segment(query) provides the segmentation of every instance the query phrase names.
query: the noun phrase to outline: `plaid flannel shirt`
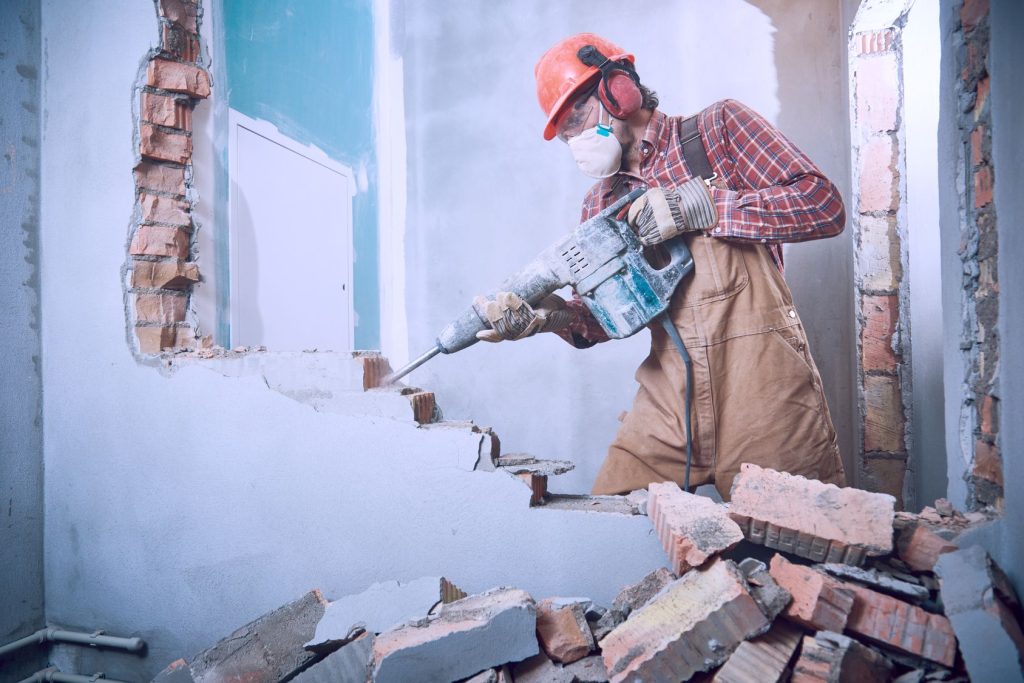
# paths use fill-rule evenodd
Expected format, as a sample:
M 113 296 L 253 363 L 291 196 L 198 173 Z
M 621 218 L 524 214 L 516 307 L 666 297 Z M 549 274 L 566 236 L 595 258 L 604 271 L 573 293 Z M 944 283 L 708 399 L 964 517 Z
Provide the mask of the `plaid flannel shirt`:
M 763 243 L 781 272 L 784 268 L 782 244 L 829 237 L 839 234 L 845 226 L 845 210 L 838 190 L 804 154 L 778 130 L 753 110 L 734 100 L 723 100 L 698 113 L 698 128 L 713 170 L 722 181 L 711 188 L 719 219 L 711 234 L 722 239 Z M 641 161 L 638 172 L 621 172 L 600 181 L 589 190 L 583 201 L 581 222 L 589 219 L 620 197 L 638 187 L 675 187 L 692 178 L 682 153 L 681 125 L 685 117 L 670 117 L 655 110 L 640 144 Z M 609 339 L 579 297 L 575 296 L 566 304 L 572 313 L 572 323 L 556 334 L 581 349 Z

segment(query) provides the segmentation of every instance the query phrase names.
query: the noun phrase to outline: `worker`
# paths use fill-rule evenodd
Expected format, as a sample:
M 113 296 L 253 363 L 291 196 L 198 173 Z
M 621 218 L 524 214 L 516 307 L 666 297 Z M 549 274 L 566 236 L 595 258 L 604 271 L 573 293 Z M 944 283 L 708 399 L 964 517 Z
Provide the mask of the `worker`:
M 712 482 L 725 501 L 741 464 L 747 462 L 843 486 L 846 480 L 820 376 L 783 274 L 783 243 L 830 237 L 843 231 L 846 213 L 838 190 L 798 148 L 756 112 L 734 100 L 719 101 L 687 119 L 659 112 L 657 94 L 642 84 L 634 67 L 634 56 L 602 37 L 584 32 L 561 40 L 541 57 L 535 68 L 537 95 L 546 119 L 543 136 L 565 141 L 581 172 L 598 180 L 583 199 L 582 221 L 590 218 L 628 192 L 641 187 L 647 191 L 629 207 L 627 219 L 654 261 L 661 243 L 678 237 L 686 241 L 694 260 L 694 270 L 673 292 L 668 313 L 693 361 L 691 488 Z M 636 373 L 639 386 L 632 408 L 624 417 L 593 487 L 594 494 L 623 494 L 659 481 L 683 482 L 687 448 L 684 411 L 685 365 L 665 330 L 651 324 L 651 351 Z M 609 339 L 578 296 L 567 302 L 553 295 L 532 307 L 510 292 L 479 303 L 493 327 L 478 335 L 489 341 L 520 339 L 539 332 L 553 332 L 582 349 Z

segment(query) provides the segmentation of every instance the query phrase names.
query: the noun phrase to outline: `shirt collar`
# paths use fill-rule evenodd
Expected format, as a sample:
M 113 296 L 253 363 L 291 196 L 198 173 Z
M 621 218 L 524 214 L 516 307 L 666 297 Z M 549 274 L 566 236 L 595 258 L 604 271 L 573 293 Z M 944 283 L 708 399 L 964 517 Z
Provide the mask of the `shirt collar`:
M 660 148 L 661 139 L 666 127 L 667 116 L 659 110 L 655 109 L 645 129 L 642 140 L 650 144 L 656 149 Z

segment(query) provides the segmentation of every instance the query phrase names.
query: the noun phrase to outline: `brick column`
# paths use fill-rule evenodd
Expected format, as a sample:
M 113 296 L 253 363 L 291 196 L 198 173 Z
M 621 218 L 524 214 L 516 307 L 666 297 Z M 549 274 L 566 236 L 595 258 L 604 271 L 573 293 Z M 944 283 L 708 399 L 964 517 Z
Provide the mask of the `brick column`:
M 901 28 L 904 22 L 898 19 L 888 26 L 861 29 L 855 20 L 849 47 L 852 103 L 850 132 L 853 144 L 854 200 L 853 226 L 857 255 L 855 267 L 858 347 L 858 399 L 861 443 L 853 483 L 861 488 L 892 494 L 900 507 L 911 502 L 906 499 L 912 489 L 908 467 L 910 407 L 909 325 L 910 315 L 904 275 L 907 249 L 905 245 L 905 159 Z
M 199 20 L 202 12 L 198 0 L 160 0 L 156 3 L 161 39 L 159 48 L 150 51 L 146 71 L 136 90 L 138 104 L 137 137 L 139 160 L 134 169 L 136 196 L 126 268 L 126 283 L 129 293 L 126 317 L 139 354 L 159 354 L 163 349 L 191 346 L 194 342 L 191 326 L 186 322 L 191 288 L 200 279 L 198 265 L 194 262 L 191 184 L 192 128 L 192 110 L 196 101 L 210 95 L 209 75 L 200 63 Z

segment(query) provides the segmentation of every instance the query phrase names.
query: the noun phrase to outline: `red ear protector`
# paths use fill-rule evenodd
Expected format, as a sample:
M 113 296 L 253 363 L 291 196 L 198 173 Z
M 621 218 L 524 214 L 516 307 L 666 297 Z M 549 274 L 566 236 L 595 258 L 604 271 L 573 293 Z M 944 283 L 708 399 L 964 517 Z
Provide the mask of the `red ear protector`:
M 629 62 L 624 60 L 617 62 L 610 61 L 594 45 L 586 45 L 577 50 L 577 56 L 585 65 L 596 67 L 600 73 L 600 81 L 598 85 L 598 95 L 606 110 L 614 117 L 620 119 L 627 119 L 641 108 L 643 99 L 639 86 L 639 78 Z

